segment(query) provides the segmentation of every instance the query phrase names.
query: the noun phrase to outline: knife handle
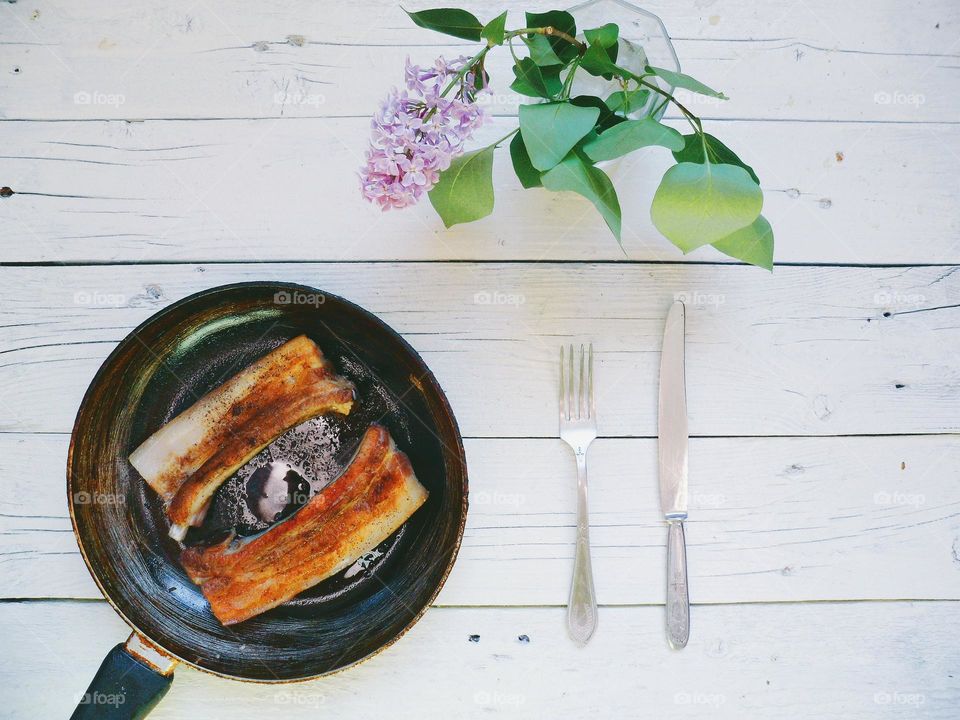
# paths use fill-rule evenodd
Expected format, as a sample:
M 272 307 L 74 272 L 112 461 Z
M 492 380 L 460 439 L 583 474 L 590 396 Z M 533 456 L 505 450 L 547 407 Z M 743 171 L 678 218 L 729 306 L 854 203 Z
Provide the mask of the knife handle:
M 686 646 L 689 636 L 689 603 L 684 525 L 682 520 L 669 520 L 668 524 L 667 563 L 666 622 L 667 639 L 672 648 L 680 649 Z

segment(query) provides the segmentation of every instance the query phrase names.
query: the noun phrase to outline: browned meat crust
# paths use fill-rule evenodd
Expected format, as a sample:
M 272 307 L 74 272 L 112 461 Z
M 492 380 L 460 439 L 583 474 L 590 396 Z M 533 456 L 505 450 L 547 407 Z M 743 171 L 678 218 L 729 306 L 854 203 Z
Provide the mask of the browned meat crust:
M 286 430 L 312 417 L 327 412 L 349 413 L 353 404 L 354 385 L 338 375 L 313 341 L 305 336 L 298 336 L 277 348 L 204 396 L 152 435 L 130 455 L 131 462 L 149 484 L 168 504 L 172 535 L 180 540 L 189 525 L 201 523 L 214 491 L 235 471 Z
M 191 579 L 200 586 L 216 617 L 225 625 L 241 622 L 282 603 L 347 567 L 398 529 L 426 500 L 427 492 L 417 479 L 406 455 L 397 449 L 385 428 L 374 425 L 367 431 L 353 460 L 343 473 L 291 517 L 251 540 L 233 543 L 232 538 L 209 548 L 189 548 L 182 553 L 181 561 Z

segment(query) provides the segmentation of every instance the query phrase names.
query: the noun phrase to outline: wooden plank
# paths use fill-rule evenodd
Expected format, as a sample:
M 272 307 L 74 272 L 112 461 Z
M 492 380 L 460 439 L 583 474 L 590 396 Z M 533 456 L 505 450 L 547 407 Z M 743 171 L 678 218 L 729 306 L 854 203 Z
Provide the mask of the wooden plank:
M 228 3 L 196 5 L 186 0 L 140 4 L 119 14 L 88 0 L 80 3 L 49 2 L 5 6 L 0 41 L 5 47 L 5 72 L 0 73 L 4 117 L 30 119 L 99 118 L 336 116 L 368 114 L 391 84 L 399 83 L 405 56 L 426 65 L 438 54 L 472 54 L 477 46 L 415 28 L 397 5 L 380 0 L 358 9 L 342 0 L 321 12 L 305 0 L 265 13 L 239 13 Z M 699 108 L 706 116 L 731 118 L 930 121 L 953 122 L 957 116 L 957 7 L 946 0 L 905 11 L 895 2 L 835 4 L 824 0 L 798 4 L 783 0 L 756 8 L 746 0 L 684 10 L 664 1 L 652 3 L 674 35 L 684 69 L 711 85 L 721 87 L 734 101 L 725 104 L 705 103 Z M 502 99 L 495 106 L 499 112 L 515 112 L 517 98 L 509 93 L 509 53 L 493 53 L 488 64 Z M 512 2 L 515 23 L 531 4 Z M 480 15 L 490 17 L 490 8 L 473 2 Z
M 664 149 L 646 149 L 609 165 L 625 212 L 622 251 L 594 209 L 579 196 L 520 188 L 504 148 L 495 161 L 496 209 L 492 217 L 447 231 L 426 201 L 416 208 L 383 214 L 361 199 L 355 178 L 368 140 L 366 119 L 307 119 L 290 121 L 10 123 L 4 127 L 8 141 L 0 181 L 17 193 L 0 201 L 0 260 L 14 262 L 127 261 L 376 260 L 395 259 L 728 261 L 727 257 L 707 247 L 685 256 L 657 232 L 648 217 L 655 187 L 671 159 Z M 829 263 L 951 263 L 960 261 L 960 222 L 955 211 L 956 186 L 948 181 L 957 159 L 944 149 L 960 144 L 960 126 L 718 122 L 712 129 L 756 167 L 766 189 L 764 213 L 776 229 L 778 261 Z M 502 118 L 483 129 L 479 139 L 492 142 L 516 125 L 514 119 Z
M 158 40 L 153 33 L 158 27 L 169 31 L 163 51 L 171 47 L 183 50 L 230 45 L 246 35 L 271 42 L 287 42 L 287 35 L 302 36 L 306 45 L 334 40 L 345 45 L 377 45 L 435 46 L 444 43 L 443 37 L 415 27 L 391 0 L 363 0 L 362 6 L 349 0 L 329 0 L 321 13 L 310 0 L 293 0 L 259 13 L 241 12 L 227 0 L 211 0 L 198 7 L 182 0 L 173 0 L 162 6 L 146 1 L 119 14 L 92 0 L 43 0 L 38 14 L 20 12 L 8 16 L 11 26 L 2 29 L 12 37 L 47 34 L 92 49 L 104 36 L 104 29 L 119 24 L 125 30 L 109 40 L 124 39 L 129 46 L 149 44 Z M 922 51 L 931 55 L 948 52 L 960 21 L 960 10 L 948 1 L 934 0 L 908 14 L 892 0 L 855 0 L 841 5 L 827 0 L 805 0 L 803 8 L 788 0 L 771 0 L 761 7 L 747 0 L 717 0 L 679 5 L 668 0 L 647 0 L 641 7 L 661 16 L 673 37 L 688 40 L 699 39 L 823 41 L 823 45 L 864 52 L 906 53 Z M 547 0 L 506 0 L 499 4 L 510 11 L 508 26 L 522 21 L 523 10 L 540 11 L 565 5 Z M 492 15 L 491 5 L 483 0 L 464 0 L 456 4 L 483 19 Z M 435 6 L 425 2 L 405 4 L 411 11 Z M 105 43 L 101 51 L 122 51 Z
M 593 341 L 597 350 L 600 432 L 603 436 L 655 436 L 656 386 L 664 314 L 675 296 L 688 301 L 688 378 L 691 433 L 700 436 L 885 434 L 955 432 L 960 428 L 957 404 L 960 276 L 955 267 L 887 268 L 784 267 L 772 273 L 743 266 L 530 264 L 349 263 L 345 264 L 265 264 L 4 268 L 0 292 L 4 331 L 0 339 L 0 384 L 5 390 L 0 415 L 0 430 L 68 432 L 85 386 L 114 345 L 134 327 L 162 307 L 199 290 L 231 282 L 269 279 L 297 281 L 343 295 L 369 309 L 406 336 L 424 357 L 449 395 L 464 435 L 495 437 L 555 436 L 558 344 Z
M 960 480 L 955 439 L 944 435 L 868 438 L 693 439 L 691 446 L 691 519 L 687 529 L 692 600 L 697 603 L 858 599 L 960 599 Z M 566 446 L 554 439 L 476 440 L 466 440 L 471 487 L 471 506 L 462 550 L 451 578 L 438 599 L 439 605 L 561 605 L 566 603 L 575 536 L 575 467 Z M 0 434 L 0 475 L 8 479 L 0 499 L 0 558 L 6 579 L 0 588 L 3 597 L 100 597 L 79 555 L 67 516 L 63 476 L 66 459 L 67 435 Z M 590 451 L 593 559 L 599 602 L 606 604 L 663 603 L 665 530 L 659 514 L 655 439 L 600 439 Z
M 913 717 L 953 720 L 960 697 L 956 676 L 957 603 L 905 602 L 693 607 L 690 645 L 682 652 L 669 651 L 664 640 L 662 607 L 601 608 L 599 630 L 586 648 L 577 648 L 564 636 L 562 608 L 470 609 L 433 609 L 395 645 L 361 665 L 340 674 L 300 684 L 272 685 L 232 682 L 183 667 L 177 669 L 171 690 L 150 718 L 214 717 L 258 720 L 263 717 L 312 718 L 330 713 L 344 717 L 374 717 L 387 708 L 398 719 L 432 716 L 528 718 L 634 717 L 641 706 L 648 717 L 793 720 L 798 717 L 843 717 L 851 720 Z M 5 690 L 4 717 L 67 717 L 110 646 L 126 637 L 125 625 L 105 603 L 43 602 L 0 604 L 0 623 L 7 651 L 0 675 Z

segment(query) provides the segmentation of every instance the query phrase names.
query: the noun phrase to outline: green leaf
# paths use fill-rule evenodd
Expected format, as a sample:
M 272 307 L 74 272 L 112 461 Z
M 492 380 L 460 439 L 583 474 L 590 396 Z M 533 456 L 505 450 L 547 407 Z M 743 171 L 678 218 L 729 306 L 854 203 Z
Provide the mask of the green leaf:
M 698 164 L 685 162 L 672 167 L 665 174 L 655 194 L 651 208 L 651 218 L 658 230 L 685 253 L 689 252 L 705 244 L 711 244 L 753 223 L 762 210 L 763 198 L 760 188 L 743 168 L 726 164 Z
M 552 27 L 557 30 L 568 33 L 572 36 L 576 36 L 576 26 L 574 17 L 567 11 L 552 10 L 541 13 L 533 13 L 529 12 L 525 13 L 526 23 L 526 27 L 540 28 L 547 27 Z
M 725 100 L 728 99 L 723 93 L 712 89 L 694 78 L 688 75 L 670 70 L 651 66 L 647 66 L 646 71 L 659 77 L 675 88 L 682 88 L 700 94 L 714 97 Z
M 704 138 L 709 150 L 709 159 L 711 163 L 735 165 L 741 167 L 748 172 L 753 179 L 759 186 L 760 182 L 752 167 L 746 164 L 731 150 L 719 140 L 708 133 L 704 133 Z M 704 164 L 704 143 L 697 133 L 688 135 L 684 135 L 685 145 L 683 149 L 678 152 L 674 152 L 674 157 L 678 163 L 688 162 Z
M 584 36 L 590 46 L 597 46 L 606 50 L 610 61 L 615 62 L 617 58 L 619 47 L 619 27 L 614 23 L 609 23 L 597 28 L 584 30 Z
M 598 45 L 605 48 L 609 48 L 617 46 L 619 37 L 619 27 L 614 23 L 608 23 L 600 27 L 591 29 L 585 29 L 583 32 L 588 43 L 592 45 Z
M 539 171 L 532 165 L 521 135 L 517 132 L 510 144 L 510 152 L 511 158 L 515 172 L 522 186 L 527 189 L 542 186 L 541 175 Z
M 467 11 L 461 9 L 447 8 L 439 8 L 417 12 L 405 11 L 415 24 L 421 27 L 463 39 L 479 41 L 484 26 L 474 15 Z
M 520 131 L 533 166 L 542 171 L 549 170 L 560 162 L 580 139 L 586 135 L 595 125 L 600 112 L 596 107 L 579 107 L 568 102 L 555 102 L 545 104 L 521 105 L 519 109 Z
M 486 40 L 488 44 L 498 46 L 503 44 L 504 40 L 506 19 L 507 19 L 507 11 L 504 12 L 486 24 L 481 31 L 481 39 Z
M 429 191 L 429 199 L 447 228 L 456 224 L 470 222 L 484 217 L 492 212 L 494 205 L 494 194 L 492 178 L 492 170 L 494 146 L 490 146 L 461 155 L 454 159 L 449 168 L 441 173 L 439 180 L 433 189 Z
M 600 113 L 596 124 L 599 132 L 603 132 L 617 124 L 626 121 L 623 117 L 615 115 L 603 101 L 599 97 L 586 95 L 575 96 L 569 101 L 573 104 L 582 107 L 596 107 Z
M 621 210 L 613 184 L 604 172 L 586 162 L 577 153 L 573 152 L 564 157 L 563 161 L 542 175 L 542 181 L 545 188 L 552 191 L 571 191 L 579 194 L 591 201 L 600 213 L 619 243 L 621 232 Z
M 583 151 L 583 147 L 587 144 L 597 139 L 599 135 L 594 127 L 574 146 L 573 151 L 579 155 L 584 162 L 591 165 L 593 164 L 591 160 Z
M 612 112 L 628 115 L 633 112 L 641 108 L 647 103 L 651 91 L 645 88 L 640 88 L 626 91 L 626 101 L 624 91 L 618 91 L 611 94 L 607 99 L 605 103 Z
M 590 45 L 580 59 L 580 66 L 587 72 L 595 76 L 599 76 L 609 80 L 617 73 L 618 67 L 611 61 L 606 49 L 598 45 Z
M 526 27 L 535 28 L 551 27 L 567 34 L 572 37 L 576 37 L 576 24 L 572 15 L 568 12 L 555 10 L 542 13 L 526 13 Z M 578 55 L 578 48 L 566 40 L 556 36 L 548 36 L 547 40 L 554 53 L 565 63 L 570 62 Z
M 713 243 L 713 247 L 731 257 L 768 270 L 772 271 L 773 265 L 774 238 L 772 228 L 766 219 L 761 214 L 753 223 Z
M 527 46 L 532 60 L 540 66 L 563 65 L 564 61 L 560 59 L 554 51 L 548 39 L 544 35 L 535 34 L 530 36 L 522 37 L 522 39 Z
M 654 145 L 665 147 L 675 151 L 683 148 L 684 141 L 683 136 L 677 131 L 650 118 L 625 121 L 605 131 L 596 139 L 584 145 L 584 152 L 595 162 L 614 159 L 639 148 Z
M 550 99 L 559 93 L 562 87 L 562 83 L 559 76 L 560 66 L 550 66 L 542 68 L 529 58 L 521 58 L 512 68 L 516 78 L 510 87 L 517 93 L 528 96 Z

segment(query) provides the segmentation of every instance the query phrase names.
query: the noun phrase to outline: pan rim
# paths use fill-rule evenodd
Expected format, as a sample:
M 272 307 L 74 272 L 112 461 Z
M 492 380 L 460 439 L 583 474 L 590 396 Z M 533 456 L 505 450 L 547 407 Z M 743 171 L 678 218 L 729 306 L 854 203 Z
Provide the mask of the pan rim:
M 469 483 L 467 462 L 460 428 L 446 394 L 430 368 L 419 354 L 402 335 L 372 312 L 338 295 L 304 284 L 281 280 L 256 280 L 224 284 L 198 291 L 169 304 L 147 318 L 124 336 L 104 360 L 91 380 L 79 404 L 71 432 L 66 465 L 66 486 L 69 512 L 72 529 L 85 565 L 102 596 L 133 632 L 147 639 L 161 651 L 178 662 L 214 676 L 237 681 L 269 685 L 303 682 L 340 673 L 374 657 L 393 645 L 413 627 L 433 604 L 446 582 L 459 554 L 465 529 L 469 503 Z M 455 456 L 460 468 L 463 491 L 456 536 L 450 556 L 435 586 L 418 611 L 393 637 L 368 654 L 350 663 L 328 671 L 286 678 L 261 678 L 221 672 L 189 660 L 168 649 L 166 645 L 141 629 L 121 608 L 105 587 L 90 558 L 82 538 L 75 511 L 73 487 L 73 459 L 81 418 L 94 392 L 123 349 L 135 339 L 140 331 L 160 321 L 177 309 L 211 295 L 249 288 L 269 288 L 321 294 L 372 318 L 418 362 L 426 372 L 419 377 L 420 383 L 427 381 L 453 431 Z

